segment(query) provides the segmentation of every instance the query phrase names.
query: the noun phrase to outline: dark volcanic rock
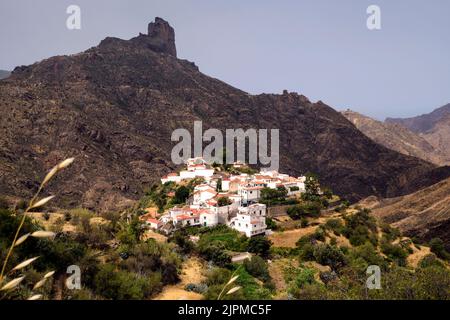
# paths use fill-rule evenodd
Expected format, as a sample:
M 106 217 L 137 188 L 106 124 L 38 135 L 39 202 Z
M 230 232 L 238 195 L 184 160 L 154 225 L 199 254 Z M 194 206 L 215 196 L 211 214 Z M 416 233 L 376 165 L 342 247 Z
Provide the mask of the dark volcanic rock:
M 340 114 L 322 102 L 312 103 L 305 97 L 295 93 L 251 95 L 201 73 L 193 63 L 176 58 L 171 26 L 158 18 L 150 28 L 150 35 L 141 35 L 128 41 L 115 38 L 107 38 L 98 46 L 76 55 L 53 57 L 27 67 L 16 68 L 10 78 L 0 81 L 0 108 L 3 115 L 0 119 L 0 194 L 28 196 L 37 188 L 38 182 L 55 163 L 69 156 L 76 156 L 74 166 L 62 173 L 51 185 L 50 191 L 57 194 L 61 204 L 73 205 L 82 204 L 99 209 L 117 208 L 127 203 L 127 199 L 137 199 L 148 185 L 175 168 L 170 159 L 171 149 L 175 144 L 170 140 L 172 131 L 177 128 L 185 128 L 191 131 L 195 120 L 203 120 L 203 129 L 251 128 L 280 129 L 280 171 L 296 175 L 310 171 L 318 173 L 325 184 L 344 197 L 355 200 L 371 195 L 386 197 L 398 196 L 432 184 L 450 175 L 450 168 L 437 169 L 434 165 L 390 150 L 370 140 Z

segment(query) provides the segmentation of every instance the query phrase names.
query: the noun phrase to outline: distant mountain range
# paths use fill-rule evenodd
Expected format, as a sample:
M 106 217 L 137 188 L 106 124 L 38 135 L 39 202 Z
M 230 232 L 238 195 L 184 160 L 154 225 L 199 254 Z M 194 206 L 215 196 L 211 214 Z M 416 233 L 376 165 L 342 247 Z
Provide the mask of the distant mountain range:
M 52 57 L 32 65 L 16 67 L 10 77 L 0 82 L 0 110 L 4 116 L 0 118 L 0 189 L 3 194 L 22 197 L 29 196 L 38 186 L 46 171 L 59 161 L 70 156 L 76 156 L 75 164 L 50 186 L 50 192 L 58 194 L 59 205 L 84 206 L 99 211 L 119 208 L 142 196 L 146 188 L 165 174 L 178 168 L 170 159 L 172 147 L 171 135 L 174 129 L 185 128 L 192 131 L 194 120 L 202 120 L 204 129 L 216 128 L 222 131 L 229 128 L 280 129 L 280 171 L 293 175 L 313 172 L 318 174 L 322 183 L 343 197 L 355 201 L 368 196 L 393 197 L 407 194 L 436 183 L 450 176 L 450 168 L 444 167 L 393 151 L 373 141 L 361 132 L 341 114 L 321 101 L 314 103 L 304 96 L 294 93 L 252 95 L 202 73 L 194 63 L 177 58 L 174 29 L 163 19 L 158 18 L 149 25 L 147 32 L 129 40 L 107 37 L 97 46 L 75 55 Z
M 400 153 L 420 158 L 438 165 L 450 165 L 450 112 L 446 114 L 441 107 L 431 114 L 409 119 L 390 119 L 385 122 L 379 121 L 350 110 L 344 111 L 341 113 L 356 126 L 363 133 L 376 142 Z M 416 128 L 420 126 L 422 128 L 428 128 L 428 131 L 419 132 Z M 413 131 L 414 127 L 417 130 Z
M 400 124 L 405 127 L 416 133 L 423 134 L 427 133 L 431 131 L 444 119 L 448 118 L 450 115 L 450 103 L 448 104 L 436 109 L 430 113 L 414 117 L 408 118 L 388 118 L 384 121 L 387 123 L 395 123 Z
M 2 79 L 6 78 L 10 75 L 10 71 L 2 70 L 0 70 L 0 79 Z

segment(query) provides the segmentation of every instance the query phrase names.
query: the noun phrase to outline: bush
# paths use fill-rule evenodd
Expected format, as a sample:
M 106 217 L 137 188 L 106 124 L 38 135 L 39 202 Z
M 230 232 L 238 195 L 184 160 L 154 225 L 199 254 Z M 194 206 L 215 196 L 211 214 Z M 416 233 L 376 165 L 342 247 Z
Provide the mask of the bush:
M 344 217 L 345 222 L 345 226 L 342 231 L 343 235 L 347 237 L 353 246 L 357 246 L 362 245 L 367 242 L 371 242 L 375 246 L 378 244 L 377 227 L 375 219 L 369 215 L 370 211 L 366 209 L 363 209 L 354 214 Z
M 142 299 L 149 297 L 151 294 L 155 293 L 161 289 L 161 274 L 155 273 L 147 277 L 124 271 L 116 270 L 115 266 L 111 264 L 106 264 L 101 267 L 94 280 L 95 292 L 104 297 L 110 299 L 119 300 Z
M 250 258 L 252 259 L 246 259 L 244 262 L 244 267 L 249 274 L 265 282 L 270 280 L 270 277 L 267 264 L 261 257 L 257 256 L 254 256 Z
M 445 267 L 445 266 L 442 262 L 438 260 L 437 256 L 434 254 L 429 254 L 427 255 L 421 259 L 418 265 L 420 268 L 435 267 Z
M 294 281 L 297 288 L 302 288 L 306 285 L 315 283 L 315 279 L 314 276 L 315 272 L 313 269 L 305 268 L 304 268 L 296 275 Z
M 431 252 L 435 254 L 440 258 L 443 259 L 448 260 L 450 259 L 450 255 L 446 250 L 444 244 L 444 242 L 439 238 L 433 238 L 429 243 Z
M 383 232 L 386 239 L 391 242 L 395 240 L 401 236 L 401 233 L 399 229 L 391 227 L 389 224 L 383 224 L 381 227 L 382 232 Z
M 407 251 L 401 247 L 402 246 L 392 244 L 386 241 L 383 241 L 381 245 L 381 250 L 390 260 L 394 261 L 397 265 L 402 266 L 406 266 L 406 259 L 408 255 Z
M 335 235 L 340 235 L 342 234 L 344 230 L 344 226 L 341 220 L 341 219 L 334 218 L 326 221 L 325 225 L 325 229 L 326 228 L 333 231 Z
M 287 209 L 287 213 L 292 219 L 297 220 L 306 217 L 318 217 L 320 214 L 321 210 L 323 207 L 321 203 L 317 201 L 313 202 L 309 201 L 305 203 L 300 205 L 296 205 L 291 207 Z
M 345 265 L 346 263 L 345 257 L 343 253 L 339 248 L 335 246 L 331 246 L 327 244 L 319 244 L 314 247 L 313 255 L 315 259 L 319 264 L 331 266 L 332 270 L 337 270 Z
M 385 270 L 387 269 L 387 264 L 384 258 L 380 255 L 378 253 L 375 247 L 370 243 L 368 242 L 360 246 L 349 249 L 347 256 L 350 260 L 350 265 L 351 263 L 352 268 L 361 273 L 365 273 L 368 266 L 373 265 L 377 265 L 381 268 Z
M 267 229 L 275 230 L 277 229 L 277 225 L 274 220 L 268 217 L 266 217 L 266 221 Z
M 268 239 L 263 236 L 257 236 L 250 238 L 250 239 L 247 246 L 247 250 L 248 252 L 255 253 L 264 257 L 268 256 L 272 242 Z
M 217 203 L 219 207 L 222 207 L 227 206 L 232 204 L 232 201 L 227 197 L 220 197 L 217 199 Z
M 268 187 L 261 189 L 261 193 L 260 202 L 267 205 L 267 206 L 285 204 L 286 198 L 288 193 L 286 188 L 284 187 L 278 187 L 277 189 L 267 188 Z
M 299 255 L 300 260 L 305 261 L 313 261 L 315 260 L 314 253 L 314 245 L 310 243 L 303 244 L 300 250 Z
M 193 242 L 189 240 L 188 235 L 185 229 L 181 229 L 174 232 L 170 238 L 168 240 L 169 242 L 173 242 L 177 244 L 183 254 L 187 254 L 191 253 L 194 249 L 195 246 Z
M 188 187 L 184 186 L 181 186 L 176 189 L 174 198 L 173 199 L 173 203 L 176 204 L 181 204 L 185 203 L 188 198 L 190 194 L 190 191 Z
M 211 243 L 202 243 L 198 248 L 199 252 L 205 260 L 211 261 L 216 265 L 222 267 L 228 266 L 231 262 L 231 256 L 226 252 L 223 244 L 219 242 Z

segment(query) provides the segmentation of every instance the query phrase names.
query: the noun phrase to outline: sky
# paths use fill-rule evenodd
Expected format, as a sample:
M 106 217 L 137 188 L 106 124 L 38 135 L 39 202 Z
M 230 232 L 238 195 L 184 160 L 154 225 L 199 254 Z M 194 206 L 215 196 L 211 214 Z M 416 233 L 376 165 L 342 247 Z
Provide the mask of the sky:
M 202 72 L 250 93 L 280 93 L 285 89 L 303 94 L 313 101 L 321 100 L 338 110 L 351 109 L 381 120 L 387 117 L 407 117 L 425 113 L 450 102 L 450 1 L 446 0 L 283 0 L 121 0 L 0 0 L 0 69 L 10 70 L 19 65 L 27 65 L 51 56 L 81 52 L 97 44 L 107 36 L 128 39 L 147 31 L 147 24 L 157 16 L 166 19 L 175 28 L 178 57 L 196 62 Z M 81 9 L 81 30 L 69 30 L 66 26 L 68 5 L 78 5 Z M 369 5 L 378 5 L 381 11 L 381 30 L 369 30 L 365 22 L 369 16 L 366 11 Z

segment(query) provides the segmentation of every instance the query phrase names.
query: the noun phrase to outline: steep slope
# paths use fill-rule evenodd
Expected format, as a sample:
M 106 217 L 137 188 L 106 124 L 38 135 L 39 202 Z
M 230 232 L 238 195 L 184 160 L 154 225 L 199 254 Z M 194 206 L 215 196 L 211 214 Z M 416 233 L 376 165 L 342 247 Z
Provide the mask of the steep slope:
M 395 123 L 400 124 L 419 134 L 424 139 L 443 155 L 447 164 L 450 160 L 450 104 L 441 107 L 428 114 L 423 115 L 411 118 L 399 119 L 387 118 L 385 123 Z
M 413 156 L 433 163 L 437 165 L 446 165 L 450 164 L 450 157 L 447 157 L 441 148 L 445 146 L 445 136 L 441 136 L 441 129 L 436 133 L 435 144 L 431 144 L 422 136 L 411 131 L 405 127 L 396 123 L 384 122 L 378 121 L 348 109 L 347 111 L 340 112 L 359 129 L 363 133 L 376 142 L 388 148 L 399 152 L 403 154 Z M 450 146 L 450 143 L 446 145 Z
M 408 118 L 387 118 L 385 121 L 388 123 L 395 123 L 400 124 L 417 133 L 424 133 L 432 129 L 435 125 L 438 122 L 444 117 L 450 113 L 450 103 L 437 109 L 430 113 L 414 117 Z
M 2 79 L 7 78 L 10 74 L 10 72 L 5 70 L 0 70 L 0 79 Z
M 373 194 L 381 196 L 396 196 L 412 192 L 450 176 L 450 168 L 441 168 L 413 157 L 404 156 L 375 143 L 363 134 L 340 114 L 322 102 L 312 103 L 305 97 L 296 93 L 251 95 L 201 73 L 194 64 L 176 57 L 174 30 L 163 19 L 158 19 L 148 27 L 149 35 L 142 34 L 130 40 L 107 38 L 97 46 L 77 55 L 52 57 L 30 66 L 17 67 L 9 78 L 0 82 L 0 109 L 5 116 L 0 118 L 0 193 L 12 195 L 28 195 L 37 188 L 39 179 L 56 162 L 68 156 L 76 156 L 76 163 L 52 185 L 51 191 L 59 193 L 62 205 L 83 205 L 98 209 L 117 208 L 140 196 L 147 185 L 176 167 L 170 160 L 171 149 L 175 145 L 171 140 L 172 130 L 179 128 L 192 129 L 194 120 L 203 120 L 203 129 L 250 128 L 280 128 L 280 170 L 295 175 L 311 171 L 319 174 L 323 182 L 341 195 L 354 200 Z
M 436 149 L 442 150 L 442 152 L 447 159 L 447 163 L 450 162 L 450 112 L 444 116 L 434 124 L 433 128 L 426 132 L 420 135 L 427 141 Z
M 383 200 L 373 208 L 373 214 L 386 222 L 390 223 L 397 227 L 408 236 L 415 237 L 428 241 L 436 237 L 441 238 L 446 244 L 447 248 L 450 248 L 450 234 L 448 231 L 450 227 L 450 179 L 447 179 L 434 185 L 409 195 L 396 198 Z

